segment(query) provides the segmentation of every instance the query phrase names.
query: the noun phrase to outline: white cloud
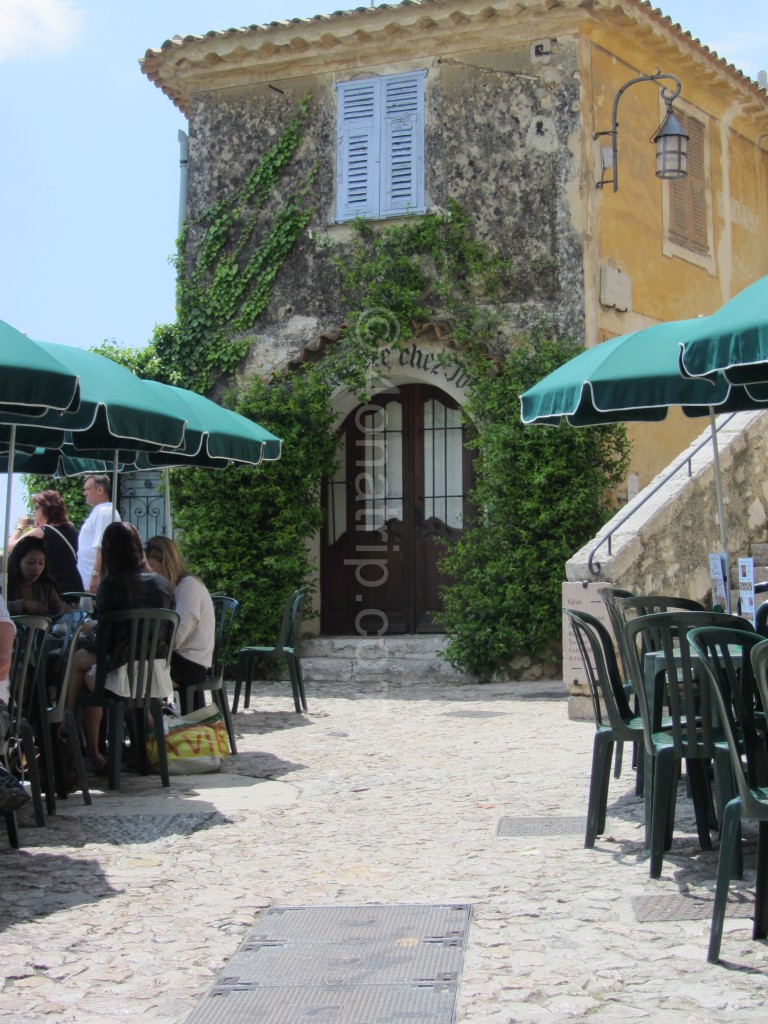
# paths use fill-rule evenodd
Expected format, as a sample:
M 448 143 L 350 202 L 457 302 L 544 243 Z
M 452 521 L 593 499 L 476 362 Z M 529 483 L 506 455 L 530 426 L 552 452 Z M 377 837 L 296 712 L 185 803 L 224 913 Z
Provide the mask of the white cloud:
M 80 34 L 83 22 L 83 13 L 74 0 L 0 0 L 0 60 L 36 54 L 48 54 L 65 50 L 75 43 Z

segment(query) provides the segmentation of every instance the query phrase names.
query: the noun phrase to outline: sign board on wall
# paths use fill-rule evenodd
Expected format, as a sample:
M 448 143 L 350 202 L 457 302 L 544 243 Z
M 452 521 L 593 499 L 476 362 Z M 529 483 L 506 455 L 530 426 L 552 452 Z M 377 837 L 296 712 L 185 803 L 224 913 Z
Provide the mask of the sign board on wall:
M 754 559 L 750 557 L 738 558 L 739 613 L 755 627 L 755 611 L 756 607 L 754 583 Z
M 565 582 L 562 586 L 562 607 L 571 610 L 585 612 L 600 620 L 613 635 L 607 610 L 599 595 L 600 590 L 609 585 L 604 582 L 597 583 Z M 579 649 L 568 617 L 563 614 L 562 633 L 563 655 L 563 679 L 570 692 L 579 691 L 588 691 L 588 683 Z

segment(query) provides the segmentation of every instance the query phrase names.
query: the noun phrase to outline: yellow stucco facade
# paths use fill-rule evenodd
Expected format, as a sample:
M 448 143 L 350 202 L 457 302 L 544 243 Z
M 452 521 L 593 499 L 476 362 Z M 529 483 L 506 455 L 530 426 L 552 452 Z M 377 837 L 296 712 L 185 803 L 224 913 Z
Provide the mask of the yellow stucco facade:
M 581 24 L 581 55 L 584 96 L 585 241 L 585 316 L 587 345 L 658 322 L 710 314 L 729 298 L 768 271 L 768 98 L 762 90 L 661 17 L 638 4 L 624 3 L 602 18 L 589 18 Z M 611 139 L 593 140 L 593 133 L 610 129 L 613 98 L 626 81 L 661 70 L 679 78 L 682 88 L 674 109 L 702 125 L 703 188 L 701 213 L 706 245 L 689 247 L 676 243 L 670 227 L 670 184 L 654 177 L 655 148 L 648 142 L 665 113 L 657 83 L 642 82 L 630 87 L 621 98 L 618 111 L 619 189 L 593 187 L 601 172 L 600 151 Z M 641 488 L 703 429 L 704 423 L 673 411 L 663 424 L 632 425 L 633 454 L 631 468 Z M 620 8 L 638 17 L 631 30 Z M 614 306 L 616 286 L 621 296 Z

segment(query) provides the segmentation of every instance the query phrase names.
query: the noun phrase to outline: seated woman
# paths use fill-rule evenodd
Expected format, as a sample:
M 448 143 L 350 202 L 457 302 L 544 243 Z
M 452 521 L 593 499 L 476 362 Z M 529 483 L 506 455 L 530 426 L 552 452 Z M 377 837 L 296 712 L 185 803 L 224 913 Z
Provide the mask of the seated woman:
M 148 564 L 153 571 L 163 576 L 174 588 L 177 612 L 181 615 L 171 661 L 171 676 L 175 688 L 180 689 L 204 681 L 213 661 L 216 625 L 215 614 L 212 599 L 202 580 L 189 572 L 175 543 L 164 536 L 155 536 L 148 541 L 145 548 Z
M 69 520 L 65 504 L 58 491 L 47 489 L 33 495 L 33 517 L 22 517 L 8 540 L 9 553 L 23 537 L 34 536 L 46 542 L 47 570 L 62 593 L 83 591 L 83 584 L 77 566 L 78 533 Z
M 47 564 L 47 548 L 44 540 L 32 535 L 28 535 L 20 540 L 14 547 L 8 562 L 8 610 L 11 615 L 31 614 L 53 617 L 65 610 L 63 599 L 58 587 L 48 571 Z
M 105 529 L 102 540 L 102 579 L 96 593 L 93 620 L 84 627 L 88 633 L 96 626 L 100 616 L 113 612 L 144 608 L 175 608 L 175 602 L 172 587 L 163 577 L 148 569 L 140 536 L 132 524 L 114 521 Z M 67 701 L 69 709 L 75 712 L 79 697 L 84 688 L 91 691 L 95 688 L 95 650 L 81 649 L 75 654 Z M 97 774 L 106 774 L 107 763 L 99 748 L 99 736 L 103 708 L 88 704 L 84 710 L 83 725 L 88 755 Z M 109 673 L 127 664 L 125 642 L 115 633 L 106 666 Z

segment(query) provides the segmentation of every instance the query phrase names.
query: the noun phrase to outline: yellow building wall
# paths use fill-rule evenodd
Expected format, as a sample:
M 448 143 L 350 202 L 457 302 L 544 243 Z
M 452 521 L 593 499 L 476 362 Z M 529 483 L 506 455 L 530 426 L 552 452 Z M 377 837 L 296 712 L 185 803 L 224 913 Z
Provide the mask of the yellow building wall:
M 743 112 L 750 103 L 749 94 L 723 72 L 714 74 L 701 55 L 675 50 L 667 43 L 655 52 L 651 35 L 642 36 L 643 47 L 609 25 L 588 21 L 583 24 L 582 48 L 585 172 L 582 188 L 588 204 L 585 261 L 586 345 L 663 321 L 708 314 L 768 270 L 768 154 L 757 144 L 761 118 L 768 118 L 768 103 L 753 103 L 760 115 L 754 119 Z M 649 142 L 664 114 L 658 83 L 640 82 L 623 93 L 618 108 L 618 191 L 594 188 L 600 176 L 600 146 L 611 147 L 610 135 L 594 141 L 591 133 L 610 129 L 614 96 L 625 83 L 641 74 L 652 74 L 658 69 L 677 75 L 682 85 L 678 107 L 706 124 L 706 174 L 709 222 L 709 257 L 690 254 L 667 241 L 668 185 L 655 177 L 655 146 Z M 633 451 L 630 472 L 637 475 L 640 488 L 677 456 L 707 425 L 706 419 L 690 419 L 673 409 L 664 423 L 630 426 Z M 631 285 L 631 303 L 626 312 L 601 303 L 602 268 L 617 272 Z

